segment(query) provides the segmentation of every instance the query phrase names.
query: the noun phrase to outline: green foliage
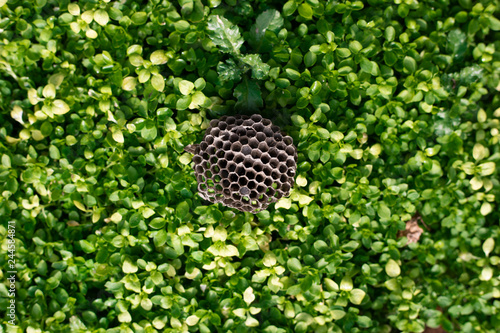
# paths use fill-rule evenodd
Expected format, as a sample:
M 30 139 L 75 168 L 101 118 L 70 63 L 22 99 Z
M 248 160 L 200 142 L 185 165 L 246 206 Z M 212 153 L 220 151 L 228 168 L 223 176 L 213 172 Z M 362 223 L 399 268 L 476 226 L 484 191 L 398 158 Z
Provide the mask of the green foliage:
M 0 0 L 0 224 L 1 256 L 0 309 L 8 308 L 8 220 L 16 223 L 16 328 L 8 327 L 5 311 L 0 326 L 4 332 L 423 332 L 426 327 L 442 327 L 449 332 L 495 332 L 500 325 L 500 231 L 499 222 L 500 102 L 500 38 L 499 4 L 494 1 L 328 1 L 324 0 L 254 1 L 217 0 L 127 1 Z M 297 177 L 291 194 L 255 216 L 204 202 L 197 194 L 197 184 L 185 146 L 199 142 L 211 120 L 223 115 L 243 112 L 263 114 L 292 136 L 298 149 Z M 422 216 L 424 232 L 416 244 L 398 235 L 417 212 Z

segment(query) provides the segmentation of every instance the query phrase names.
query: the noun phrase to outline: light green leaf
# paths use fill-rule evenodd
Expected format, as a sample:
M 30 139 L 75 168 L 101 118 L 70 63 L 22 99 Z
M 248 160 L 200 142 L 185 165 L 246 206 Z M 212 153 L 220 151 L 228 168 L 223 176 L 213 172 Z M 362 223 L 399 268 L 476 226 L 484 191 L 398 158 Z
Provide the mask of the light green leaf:
M 179 82 L 179 91 L 185 96 L 190 94 L 193 90 L 195 86 L 194 85 L 192 82 L 185 80 L 183 80 Z
M 109 16 L 107 12 L 101 9 L 98 10 L 94 12 L 94 19 L 99 25 L 104 26 L 109 22 Z
M 154 74 L 154 73 L 152 74 L 151 83 L 153 87 L 153 88 L 160 92 L 163 92 L 165 85 L 164 77 L 160 74 Z
M 361 304 L 362 300 L 363 300 L 365 295 L 366 295 L 366 292 L 361 289 L 353 289 L 350 293 L 350 297 L 349 295 L 350 300 L 352 303 L 357 305 Z
M 333 310 L 330 312 L 331 318 L 335 320 L 339 320 L 343 318 L 346 314 L 346 312 L 341 310 Z
M 123 263 L 122 268 L 123 272 L 127 274 L 132 273 L 134 273 L 138 271 L 138 267 L 137 266 L 130 258 L 126 258 Z
M 481 176 L 485 176 L 492 175 L 495 171 L 495 169 L 496 167 L 494 162 L 487 162 L 480 165 L 479 164 L 478 170 Z
M 495 244 L 495 242 L 493 238 L 491 237 L 487 239 L 486 239 L 484 243 L 483 244 L 482 248 L 486 256 L 490 256 L 488 255 L 493 251 Z
M 162 50 L 155 50 L 150 56 L 150 60 L 152 64 L 157 65 L 161 65 L 167 63 L 168 59 L 164 51 Z
M 352 280 L 349 276 L 345 276 L 341 281 L 340 288 L 340 290 L 345 291 L 351 291 L 353 288 L 353 284 Z
M 391 277 L 396 277 L 400 275 L 401 274 L 401 270 L 399 264 L 395 261 L 393 259 L 389 259 L 389 260 L 386 264 L 385 269 L 386 273 Z

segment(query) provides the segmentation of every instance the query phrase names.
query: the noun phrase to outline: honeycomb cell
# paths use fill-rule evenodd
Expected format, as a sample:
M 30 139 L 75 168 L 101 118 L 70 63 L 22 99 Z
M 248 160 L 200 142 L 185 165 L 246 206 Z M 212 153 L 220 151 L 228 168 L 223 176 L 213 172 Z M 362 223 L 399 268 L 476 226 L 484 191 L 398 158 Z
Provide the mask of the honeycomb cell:
M 272 124 L 270 120 L 256 114 L 250 117 L 242 115 L 224 117 L 210 121 L 210 125 L 205 132 L 205 136 L 200 144 L 194 149 L 193 166 L 198 184 L 199 195 L 206 200 L 244 211 L 255 213 L 263 209 L 283 196 L 287 196 L 293 185 L 296 170 L 297 154 L 292 138 L 282 133 L 278 126 Z

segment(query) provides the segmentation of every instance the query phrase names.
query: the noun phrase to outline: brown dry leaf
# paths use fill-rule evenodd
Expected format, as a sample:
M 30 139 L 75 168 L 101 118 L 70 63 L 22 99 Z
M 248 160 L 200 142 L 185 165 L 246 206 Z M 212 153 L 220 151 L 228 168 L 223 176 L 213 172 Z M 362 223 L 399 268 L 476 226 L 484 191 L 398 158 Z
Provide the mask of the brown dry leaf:
M 410 220 L 406 222 L 406 229 L 398 232 L 398 238 L 401 237 L 407 237 L 408 239 L 408 243 L 417 243 L 420 237 L 423 232 L 423 229 L 419 226 L 418 222 L 423 222 L 421 215 L 417 212 Z

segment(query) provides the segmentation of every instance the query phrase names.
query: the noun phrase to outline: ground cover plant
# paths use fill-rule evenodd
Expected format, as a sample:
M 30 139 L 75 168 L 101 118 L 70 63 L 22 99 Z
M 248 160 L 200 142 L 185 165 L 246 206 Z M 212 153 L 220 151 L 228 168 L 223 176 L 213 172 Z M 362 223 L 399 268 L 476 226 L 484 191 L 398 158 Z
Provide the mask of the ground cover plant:
M 421 332 L 433 328 L 450 332 L 496 332 L 500 324 L 499 174 L 500 148 L 500 38 L 499 3 L 492 0 L 428 1 L 406 0 L 328 1 L 318 0 L 260 1 L 214 0 L 134 1 L 0 0 L 0 267 L 1 332 Z M 297 174 L 291 194 L 255 215 L 204 201 L 198 194 L 191 156 L 183 147 L 200 142 L 211 119 L 242 113 L 258 113 L 270 119 L 292 137 L 298 152 Z M 15 318 L 7 309 L 15 299 Z M 11 283 L 9 271 L 15 271 L 15 283 Z

